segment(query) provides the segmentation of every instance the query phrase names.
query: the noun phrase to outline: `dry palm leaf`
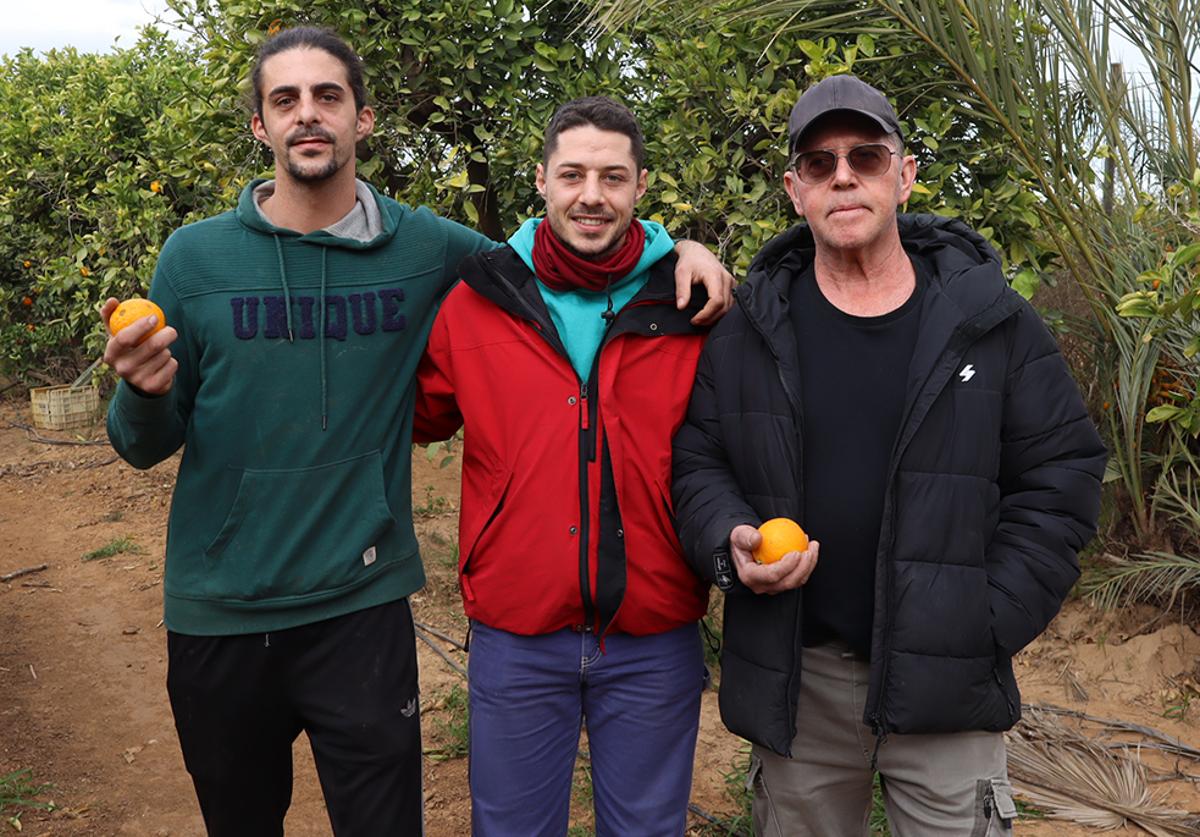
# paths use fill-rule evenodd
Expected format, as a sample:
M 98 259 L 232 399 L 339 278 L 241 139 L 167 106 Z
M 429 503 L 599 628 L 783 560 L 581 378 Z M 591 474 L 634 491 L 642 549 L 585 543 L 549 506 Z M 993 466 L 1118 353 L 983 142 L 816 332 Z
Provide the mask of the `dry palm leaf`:
M 1159 837 L 1194 837 L 1200 833 L 1200 817 L 1161 805 L 1150 793 L 1145 770 L 1141 762 L 1096 743 L 1047 714 L 1033 710 L 1028 712 L 1019 725 L 1007 735 L 1009 773 L 1021 795 L 1050 816 L 1074 821 L 1100 830 L 1112 830 L 1130 822 Z
M 1040 703 L 1023 703 L 1022 707 L 1025 712 L 1033 710 L 1054 715 L 1073 718 L 1099 725 L 1105 732 L 1134 734 L 1143 737 L 1137 744 L 1123 743 L 1108 744 L 1107 747 L 1136 747 L 1140 749 L 1156 749 L 1164 752 L 1181 756 L 1200 762 L 1200 749 L 1188 745 L 1179 739 L 1154 728 L 1125 721 L 1100 717 L 1083 712 Z

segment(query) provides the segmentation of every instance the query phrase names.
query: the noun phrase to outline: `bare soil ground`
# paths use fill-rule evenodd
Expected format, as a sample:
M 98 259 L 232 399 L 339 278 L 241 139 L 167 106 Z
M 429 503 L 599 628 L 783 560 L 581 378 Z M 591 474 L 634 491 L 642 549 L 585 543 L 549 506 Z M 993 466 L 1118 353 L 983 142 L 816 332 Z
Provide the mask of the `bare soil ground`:
M 39 798 L 55 802 L 55 812 L 28 810 L 21 814 L 22 832 L 31 835 L 201 835 L 203 825 L 180 754 L 165 691 L 165 637 L 161 622 L 161 581 L 166 517 L 178 459 L 141 473 L 117 460 L 107 445 L 48 444 L 33 439 L 18 425 L 30 422 L 27 401 L 0 400 L 0 575 L 46 563 L 47 569 L 0 584 L 0 776 L 25 767 L 51 788 Z M 1076 600 L 1016 662 L 1025 699 L 1154 727 L 1200 748 L 1199 636 L 1170 616 L 1139 608 L 1105 615 Z M 466 633 L 454 576 L 458 485 L 457 462 L 440 469 L 419 450 L 414 453 L 414 498 L 430 583 L 412 602 L 418 621 L 459 638 Z M 453 697 L 463 678 L 425 645 L 420 643 L 428 833 L 437 837 L 470 833 L 465 757 L 443 757 L 455 746 Z M 717 817 L 737 813 L 724 779 L 745 756 L 745 745 L 722 729 L 712 692 L 705 694 L 692 802 Z M 306 738 L 295 746 L 296 784 L 286 833 L 300 837 L 330 833 Z M 1176 775 L 1152 786 L 1168 806 L 1200 812 L 1197 781 Z M 1015 831 L 1028 837 L 1085 835 L 1093 831 L 1057 820 L 1021 820 Z M 1164 775 L 1200 772 L 1198 765 L 1146 753 L 1146 763 Z M 104 438 L 101 425 L 79 431 L 40 434 L 61 443 Z M 589 823 L 586 781 L 580 781 L 572 821 L 583 828 Z M 108 557 L 83 560 L 85 554 L 123 540 L 127 550 Z M 705 820 L 692 816 L 692 833 L 700 833 Z M 1139 829 L 1127 826 L 1114 834 L 1139 834 Z M 0 835 L 13 829 L 0 819 Z M 463 665 L 461 652 L 449 651 Z

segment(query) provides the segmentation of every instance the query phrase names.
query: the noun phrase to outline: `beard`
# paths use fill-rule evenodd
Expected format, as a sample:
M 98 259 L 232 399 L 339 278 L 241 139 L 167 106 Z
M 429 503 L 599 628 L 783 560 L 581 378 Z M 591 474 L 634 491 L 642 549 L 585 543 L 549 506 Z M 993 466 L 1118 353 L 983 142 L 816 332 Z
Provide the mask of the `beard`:
M 317 169 L 306 167 L 289 156 L 286 160 L 286 169 L 293 179 L 302 182 L 318 182 L 330 178 L 339 171 L 342 165 L 338 160 L 332 157 Z
M 290 176 L 299 182 L 319 182 L 329 178 L 338 172 L 344 163 L 338 159 L 338 148 L 335 137 L 319 127 L 311 130 L 301 131 L 288 139 L 288 152 L 285 158 L 285 166 Z M 327 161 L 314 168 L 302 158 L 298 160 L 291 155 L 290 150 L 298 142 L 311 138 L 318 138 L 330 144 L 330 155 Z

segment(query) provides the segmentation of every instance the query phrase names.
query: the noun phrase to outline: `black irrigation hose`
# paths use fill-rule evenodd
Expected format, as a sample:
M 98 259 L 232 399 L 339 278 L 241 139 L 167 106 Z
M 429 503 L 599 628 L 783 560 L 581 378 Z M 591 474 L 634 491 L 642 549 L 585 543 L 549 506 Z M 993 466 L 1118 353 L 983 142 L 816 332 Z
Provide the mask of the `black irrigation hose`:
M 428 634 L 423 630 L 414 625 L 416 636 L 423 641 L 449 665 L 465 679 L 467 678 L 467 671 L 456 661 L 451 658 L 449 654 L 435 644 Z
M 450 644 L 461 651 L 467 651 L 467 647 L 462 643 L 447 634 L 419 621 L 414 620 L 415 627 Z
M 738 831 L 728 825 L 721 819 L 709 813 L 693 803 L 689 802 L 688 807 L 689 812 L 711 823 L 723 828 L 725 833 L 734 837 L 750 837 L 743 832 Z
M 99 440 L 64 440 L 47 438 L 38 434 L 34 427 L 20 422 L 8 421 L 8 427 L 24 430 L 30 440 L 44 444 L 70 446 L 107 446 L 111 443 L 107 439 Z

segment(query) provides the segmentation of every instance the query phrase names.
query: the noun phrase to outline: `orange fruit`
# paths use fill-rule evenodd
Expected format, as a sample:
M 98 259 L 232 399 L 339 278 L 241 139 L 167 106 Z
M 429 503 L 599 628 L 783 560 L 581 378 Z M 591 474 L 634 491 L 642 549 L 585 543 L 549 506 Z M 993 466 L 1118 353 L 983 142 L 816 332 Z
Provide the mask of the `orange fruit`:
M 109 328 L 114 335 L 142 318 L 153 315 L 157 317 L 157 322 L 153 329 L 141 339 L 144 340 L 161 329 L 166 325 L 164 313 L 158 305 L 151 301 L 140 298 L 134 298 L 121 302 L 111 315 L 109 321 Z
M 777 562 L 786 554 L 793 551 L 803 551 L 808 548 L 809 538 L 802 528 L 789 518 L 773 518 L 760 525 L 758 530 L 762 537 L 759 547 L 754 550 L 752 554 L 756 562 L 764 564 Z

